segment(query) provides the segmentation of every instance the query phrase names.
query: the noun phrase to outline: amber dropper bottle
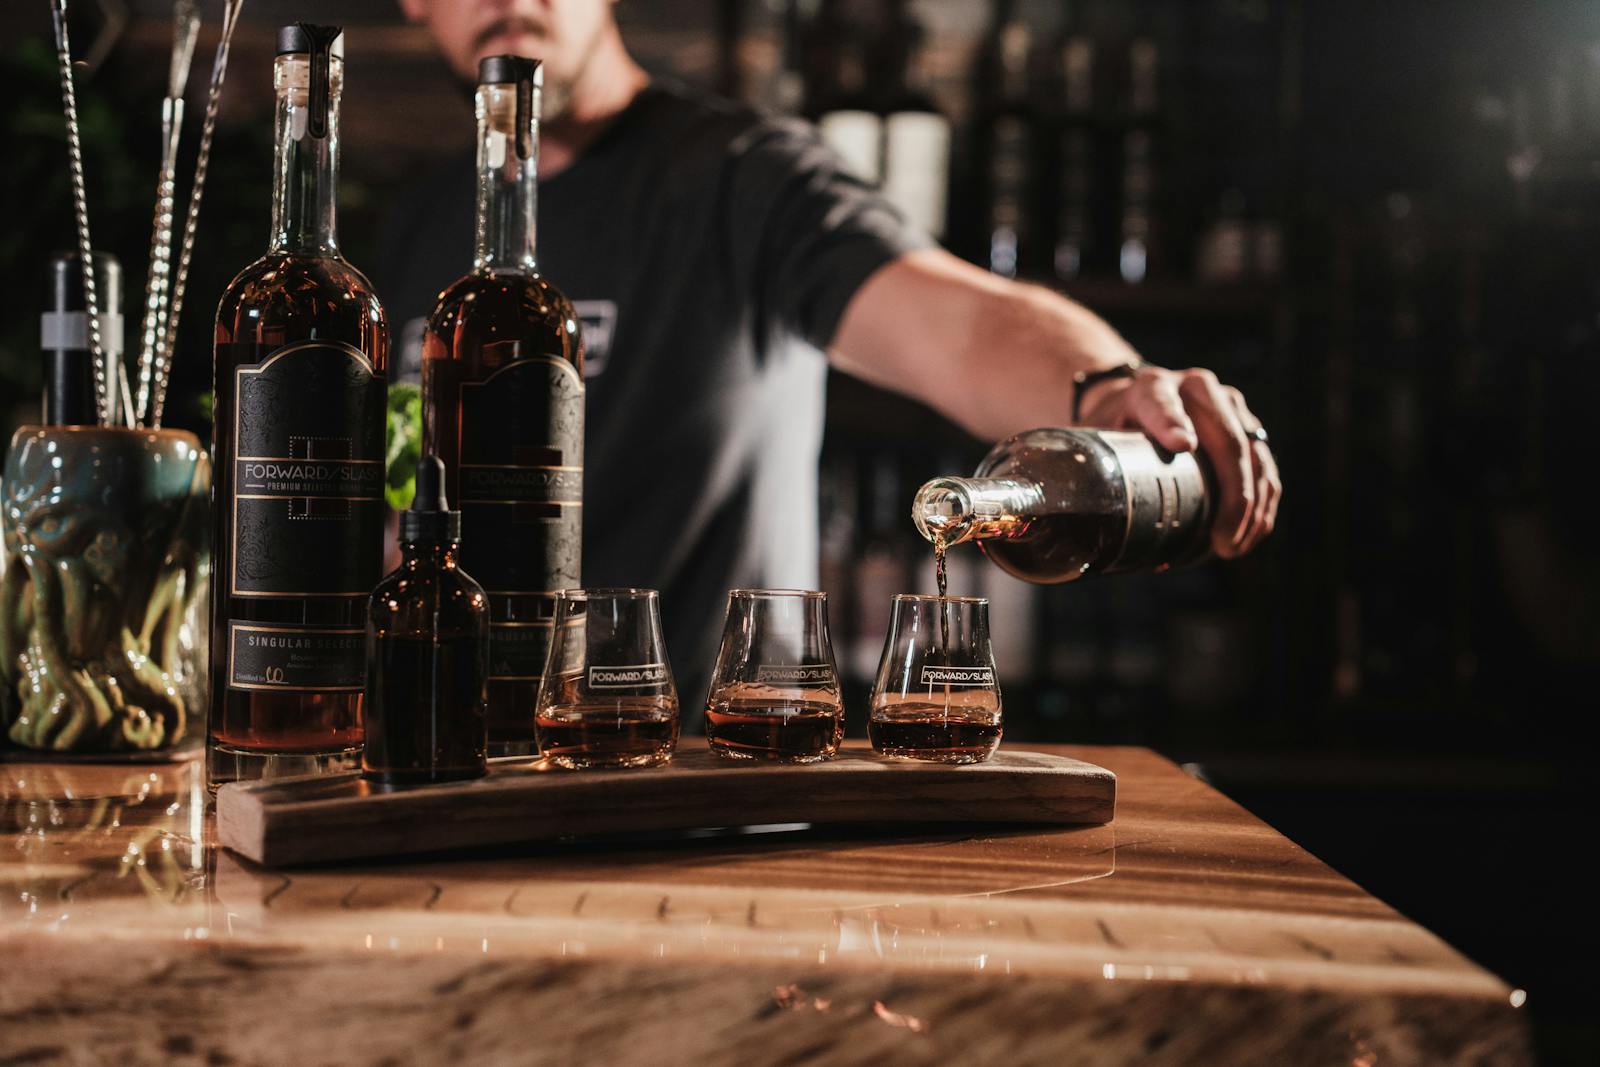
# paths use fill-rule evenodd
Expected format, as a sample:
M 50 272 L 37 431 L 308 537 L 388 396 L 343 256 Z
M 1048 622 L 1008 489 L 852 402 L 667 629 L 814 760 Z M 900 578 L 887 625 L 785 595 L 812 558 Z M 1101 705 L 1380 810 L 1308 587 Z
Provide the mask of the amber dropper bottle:
M 411 785 L 475 778 L 486 774 L 486 696 L 489 610 L 485 591 L 459 567 L 461 515 L 450 509 L 444 493 L 444 464 L 430 453 L 419 461 L 414 502 L 400 517 L 401 564 L 372 591 L 367 618 L 367 713 L 363 767 L 365 778 L 387 785 Z

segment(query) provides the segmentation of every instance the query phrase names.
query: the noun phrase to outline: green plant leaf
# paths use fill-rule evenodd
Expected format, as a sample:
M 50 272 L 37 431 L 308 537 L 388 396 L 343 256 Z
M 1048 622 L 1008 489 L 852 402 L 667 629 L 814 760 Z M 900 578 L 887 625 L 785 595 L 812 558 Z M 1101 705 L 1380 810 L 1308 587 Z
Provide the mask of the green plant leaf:
M 409 383 L 393 383 L 388 390 L 388 405 L 386 447 L 386 499 L 392 508 L 399 510 L 409 507 L 414 495 L 416 467 L 421 455 L 422 427 L 422 405 L 420 387 Z

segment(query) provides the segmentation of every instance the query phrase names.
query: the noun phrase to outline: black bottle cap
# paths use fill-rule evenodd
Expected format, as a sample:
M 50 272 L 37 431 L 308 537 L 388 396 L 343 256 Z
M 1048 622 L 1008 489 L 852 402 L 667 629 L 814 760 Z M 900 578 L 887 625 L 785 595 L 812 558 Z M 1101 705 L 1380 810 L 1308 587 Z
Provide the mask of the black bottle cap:
M 444 486 L 445 467 L 437 456 L 429 454 L 419 459 L 415 480 L 415 494 L 411 506 L 400 514 L 399 538 L 401 542 L 435 544 L 460 541 L 461 521 L 460 512 L 449 509 Z
M 306 54 L 310 57 L 308 116 L 307 131 L 312 137 L 320 139 L 327 137 L 331 92 L 331 57 L 342 56 L 342 27 L 307 23 L 297 23 L 279 29 L 277 55 Z
M 526 81 L 535 86 L 543 86 L 542 64 L 540 60 L 509 54 L 500 54 L 486 57 L 480 60 L 477 81 L 479 85 L 520 83 Z
M 485 85 L 514 83 L 516 87 L 516 112 L 513 119 L 515 131 L 515 149 L 518 159 L 528 159 L 534 147 L 529 140 L 529 125 L 538 121 L 543 78 L 541 61 L 509 54 L 484 57 L 480 62 L 478 84 Z
M 319 25 L 307 23 L 296 23 L 279 27 L 276 55 L 297 54 L 312 54 L 319 39 L 324 39 L 330 43 L 342 33 L 341 27 Z M 334 53 L 342 56 L 343 48 L 334 48 Z

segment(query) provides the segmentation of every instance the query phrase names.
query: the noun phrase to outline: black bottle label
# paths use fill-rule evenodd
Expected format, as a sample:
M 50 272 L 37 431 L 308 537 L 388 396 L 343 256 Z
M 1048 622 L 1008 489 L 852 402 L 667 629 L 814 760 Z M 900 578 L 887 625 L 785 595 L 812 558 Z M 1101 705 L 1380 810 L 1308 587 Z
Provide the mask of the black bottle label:
M 281 348 L 259 364 L 239 366 L 235 371 L 233 535 L 229 592 L 242 597 L 283 597 L 366 596 L 380 577 L 384 513 L 383 503 L 386 382 L 363 353 L 348 344 L 310 340 Z
M 490 649 L 489 678 L 502 681 L 539 681 L 542 677 L 552 631 L 552 623 L 548 621 L 492 622 L 490 626 Z M 547 604 L 539 604 L 540 609 L 546 609 Z M 553 608 L 553 600 L 548 606 Z
M 229 622 L 229 686 L 238 689 L 296 691 L 362 691 L 365 679 L 364 631 L 360 629 L 262 625 L 250 623 Z
M 491 626 L 490 677 L 495 680 L 532 680 L 541 676 L 550 633 L 551 592 L 580 585 L 584 384 L 576 369 L 564 359 L 542 357 L 516 360 L 482 381 L 460 386 L 461 439 L 457 505 L 462 513 L 462 565 L 496 601 L 495 624 Z M 505 597 L 528 598 L 507 618 Z

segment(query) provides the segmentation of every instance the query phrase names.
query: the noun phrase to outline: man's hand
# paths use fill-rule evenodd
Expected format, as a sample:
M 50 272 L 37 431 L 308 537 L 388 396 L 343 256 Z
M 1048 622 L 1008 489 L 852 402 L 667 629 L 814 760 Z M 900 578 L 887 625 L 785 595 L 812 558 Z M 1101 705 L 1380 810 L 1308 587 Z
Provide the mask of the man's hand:
M 1145 365 L 1133 379 L 1110 380 L 1089 384 L 1081 401 L 1081 424 L 1088 427 L 1142 430 L 1171 452 L 1201 451 L 1215 472 L 1220 497 L 1212 530 L 1213 548 L 1219 556 L 1230 559 L 1250 551 L 1273 530 L 1282 489 L 1278 469 L 1259 419 L 1251 412 L 1240 390 L 1221 384 L 1213 372 L 1203 369 L 1175 371 Z
M 942 250 L 909 252 L 875 272 L 852 297 L 828 353 L 836 366 L 870 382 L 914 396 L 955 420 L 980 439 L 997 440 L 1026 429 L 1067 425 L 1073 410 L 1075 372 L 1110 368 L 1136 360 L 1136 353 L 1102 318 L 1060 294 L 998 278 Z M 1079 408 L 1080 423 L 1088 427 L 1143 430 L 1171 452 L 1201 450 L 1216 472 L 1220 497 L 1212 542 L 1219 557 L 1235 557 L 1253 549 L 1274 527 L 1281 488 L 1278 471 L 1258 421 L 1238 391 L 1221 385 L 1209 370 L 1173 371 L 1145 366 L 1134 379 L 1104 379 L 1087 386 Z

